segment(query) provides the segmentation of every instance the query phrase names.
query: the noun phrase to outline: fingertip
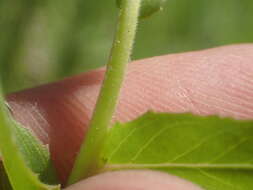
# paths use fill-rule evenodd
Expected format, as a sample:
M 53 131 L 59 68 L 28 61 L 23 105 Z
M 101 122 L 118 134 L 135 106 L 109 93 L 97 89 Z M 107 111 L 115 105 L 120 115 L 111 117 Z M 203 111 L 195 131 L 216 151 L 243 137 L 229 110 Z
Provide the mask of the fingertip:
M 136 171 L 130 170 L 128 171 L 121 171 L 104 173 L 87 179 L 82 181 L 67 188 L 64 190 L 102 190 L 100 189 L 107 190 L 163 190 L 201 190 L 201 188 L 194 184 L 185 180 L 179 178 L 165 173 L 145 170 L 141 171 L 142 170 Z
M 204 115 L 217 115 L 242 119 L 252 119 L 253 115 L 253 66 L 252 62 L 253 58 L 253 44 L 244 44 L 242 45 L 235 45 L 179 54 L 168 55 L 136 61 L 129 65 L 127 75 L 122 90 L 115 116 L 115 120 L 122 122 L 126 122 L 136 118 L 141 115 L 150 110 L 158 112 L 174 112 L 178 113 L 187 112 Z M 12 109 L 14 118 L 22 124 L 33 131 L 45 144 L 49 144 L 52 159 L 62 183 L 66 181 L 70 172 L 84 135 L 87 129 L 96 101 L 104 74 L 104 69 L 101 69 L 66 79 L 62 81 L 42 86 L 32 89 L 10 95 L 7 98 Z
M 252 63 L 253 57 L 253 44 L 243 44 L 241 45 L 232 45 L 198 51 L 161 56 L 138 61 L 129 66 L 128 73 L 122 91 L 119 105 L 116 114 L 117 119 L 124 122 L 131 120 L 137 116 L 141 115 L 150 110 L 158 112 L 174 112 L 176 113 L 189 112 L 200 115 L 219 115 L 223 117 L 232 117 L 238 119 L 251 119 L 253 115 L 253 83 L 252 79 L 253 73 L 253 67 Z

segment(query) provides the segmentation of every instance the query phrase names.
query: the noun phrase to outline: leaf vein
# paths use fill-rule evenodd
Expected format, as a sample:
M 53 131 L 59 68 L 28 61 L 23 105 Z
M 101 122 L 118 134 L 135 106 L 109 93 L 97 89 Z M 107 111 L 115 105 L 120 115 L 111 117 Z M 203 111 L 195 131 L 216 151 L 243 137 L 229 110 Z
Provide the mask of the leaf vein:
M 144 125 L 143 125 L 140 127 L 139 128 L 137 127 L 130 131 L 126 137 L 120 142 L 119 143 L 117 147 L 113 150 L 111 154 L 108 158 L 108 162 L 111 160 L 115 153 L 116 154 L 117 152 L 126 141 L 133 135 L 136 131 L 146 127 L 147 126 L 151 124 L 156 122 L 156 120 L 152 120 L 154 121 L 149 122 Z
M 227 150 L 227 151 L 222 152 L 222 153 L 213 159 L 210 163 L 214 162 L 221 158 L 225 156 L 237 148 L 242 144 L 244 143 L 250 139 L 250 137 L 246 137 L 248 138 L 242 138 L 239 142 L 235 144 L 230 146 Z
M 181 125 L 182 124 L 195 123 L 197 122 L 192 122 L 186 121 L 184 122 L 177 123 L 179 122 L 177 122 L 171 125 L 166 126 L 157 131 L 157 133 L 152 136 L 145 144 L 141 147 L 140 148 L 137 152 L 135 156 L 133 156 L 133 159 L 132 157 L 131 162 L 135 161 L 138 157 L 152 142 L 164 132 L 169 129 L 173 128 L 179 125 L 179 124 Z
M 241 190 L 243 189 L 234 186 L 234 185 L 227 182 L 223 180 L 216 176 L 212 175 L 209 173 L 202 170 L 199 170 L 200 172 L 201 173 L 205 176 L 222 184 L 233 188 L 234 189 Z
M 220 135 L 224 134 L 225 131 L 221 131 L 223 132 L 220 132 L 214 135 L 211 135 L 205 138 L 202 139 L 200 143 L 198 143 L 190 149 L 189 150 L 184 152 L 176 157 L 172 160 L 167 161 L 169 162 L 174 162 L 183 157 L 191 153 L 196 150 L 200 147 L 206 142 L 211 139 L 211 138 L 220 136 Z

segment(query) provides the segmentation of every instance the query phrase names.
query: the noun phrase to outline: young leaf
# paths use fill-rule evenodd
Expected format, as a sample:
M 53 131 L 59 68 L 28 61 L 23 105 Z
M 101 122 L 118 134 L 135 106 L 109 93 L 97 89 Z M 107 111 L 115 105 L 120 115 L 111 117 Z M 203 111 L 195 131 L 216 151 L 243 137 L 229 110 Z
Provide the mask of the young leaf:
M 145 18 L 150 16 L 154 13 L 160 10 L 161 10 L 161 8 L 163 4 L 166 0 L 142 0 L 142 2 L 140 14 L 140 18 Z M 122 2 L 123 1 L 125 0 L 116 0 L 117 5 L 120 9 L 121 8 Z
M 215 116 L 205 117 L 195 116 L 188 114 L 162 114 L 148 113 L 136 120 L 125 124 L 116 124 L 110 131 L 110 136 L 105 150 L 104 157 L 107 161 L 105 170 L 132 169 L 152 169 L 167 172 L 189 180 L 199 185 L 207 190 L 237 190 L 241 189 L 245 190 L 249 190 L 253 189 L 253 121 L 238 121 L 226 118 L 224 119 Z
M 24 158 L 27 165 L 34 173 L 38 174 L 39 179 L 44 183 L 54 185 L 52 184 L 57 184 L 58 181 L 51 161 L 49 152 L 47 147 L 43 145 L 26 129 L 19 124 L 14 121 L 13 122 L 15 131 L 14 133 L 16 137 L 19 148 Z
M 54 183 L 55 183 L 55 179 L 54 174 L 49 157 L 48 150 L 34 137 L 30 134 L 28 130 L 24 129 L 12 120 L 4 104 L 4 101 L 0 91 L 0 149 L 5 170 L 8 176 L 10 182 L 12 186 L 13 190 L 58 190 L 61 188 L 57 185 L 48 185 Z M 5 176 L 2 172 L 0 176 Z

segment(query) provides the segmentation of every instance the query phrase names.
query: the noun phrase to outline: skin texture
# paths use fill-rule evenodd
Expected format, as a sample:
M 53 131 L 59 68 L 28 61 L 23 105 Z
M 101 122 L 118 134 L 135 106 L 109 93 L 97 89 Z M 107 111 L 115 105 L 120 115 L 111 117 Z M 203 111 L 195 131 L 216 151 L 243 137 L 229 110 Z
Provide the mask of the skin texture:
M 189 182 L 167 174 L 159 172 L 145 171 L 123 171 L 119 172 L 113 172 L 101 174 L 97 176 L 88 179 L 73 185 L 65 190 L 201 190 L 201 188 Z
M 126 79 L 125 79 L 116 113 L 113 119 L 123 122 L 131 120 L 150 110 L 161 112 L 191 112 L 202 115 L 218 114 L 222 116 L 227 116 L 239 119 L 253 119 L 253 45 L 245 44 L 215 48 L 207 50 L 178 54 L 161 56 L 133 62 L 129 66 Z M 100 69 L 67 79 L 62 81 L 12 94 L 7 97 L 15 119 L 31 130 L 45 143 L 49 145 L 52 158 L 62 183 L 66 181 L 85 133 L 92 113 L 103 77 L 104 69 Z M 81 190 L 85 188 L 92 190 L 100 189 L 105 190 L 146 190 L 153 189 L 160 190 L 167 189 L 194 190 L 199 188 L 177 178 L 156 172 L 143 172 L 129 171 L 125 172 L 117 172 L 99 175 L 70 188 L 67 190 Z M 182 187 L 173 186 L 174 182 Z M 149 180 L 151 175 L 153 180 Z

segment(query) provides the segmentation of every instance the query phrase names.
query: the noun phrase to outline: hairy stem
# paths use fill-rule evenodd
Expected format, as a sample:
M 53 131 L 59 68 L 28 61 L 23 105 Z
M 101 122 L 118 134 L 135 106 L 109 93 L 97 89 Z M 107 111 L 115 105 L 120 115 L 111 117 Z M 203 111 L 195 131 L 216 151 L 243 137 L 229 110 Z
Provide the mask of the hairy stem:
M 74 183 L 80 180 L 90 176 L 97 172 L 103 165 L 101 158 L 101 154 L 107 133 L 108 127 L 109 127 L 116 107 L 119 94 L 128 62 L 129 62 L 135 37 L 138 20 L 140 5 L 142 0 L 124 0 L 121 9 L 118 23 L 118 27 L 115 39 L 113 45 L 111 53 L 104 80 L 96 106 L 90 123 L 90 127 L 81 148 L 68 182 L 69 185 Z

